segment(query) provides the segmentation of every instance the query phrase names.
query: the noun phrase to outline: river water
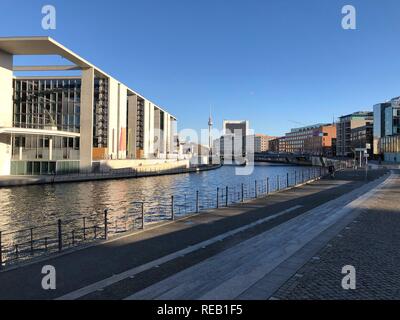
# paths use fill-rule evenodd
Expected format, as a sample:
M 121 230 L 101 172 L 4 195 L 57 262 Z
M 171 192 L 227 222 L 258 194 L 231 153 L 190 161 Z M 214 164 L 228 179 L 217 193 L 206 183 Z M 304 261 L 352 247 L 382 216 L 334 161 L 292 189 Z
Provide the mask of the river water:
M 81 217 L 103 212 L 105 208 L 110 208 L 114 214 L 123 214 L 132 208 L 132 202 L 139 201 L 146 201 L 146 219 L 151 220 L 157 213 L 162 206 L 170 206 L 171 196 L 175 196 L 177 214 L 193 209 L 196 203 L 196 191 L 199 191 L 201 207 L 213 206 L 216 202 L 216 189 L 220 188 L 222 197 L 227 185 L 232 198 L 240 196 L 241 183 L 245 185 L 245 191 L 248 196 L 255 190 L 255 180 L 259 180 L 259 192 L 265 192 L 266 187 L 261 185 L 268 177 L 271 181 L 271 192 L 275 189 L 278 183 L 276 177 L 280 176 L 280 182 L 284 186 L 286 182 L 288 172 L 293 182 L 294 173 L 307 172 L 310 168 L 265 164 L 255 166 L 251 175 L 243 176 L 234 174 L 237 168 L 230 166 L 225 166 L 217 170 L 205 171 L 197 173 L 117 180 L 98 181 L 6 188 L 0 189 L 0 231 L 9 232 L 56 222 L 59 219 L 77 219 Z

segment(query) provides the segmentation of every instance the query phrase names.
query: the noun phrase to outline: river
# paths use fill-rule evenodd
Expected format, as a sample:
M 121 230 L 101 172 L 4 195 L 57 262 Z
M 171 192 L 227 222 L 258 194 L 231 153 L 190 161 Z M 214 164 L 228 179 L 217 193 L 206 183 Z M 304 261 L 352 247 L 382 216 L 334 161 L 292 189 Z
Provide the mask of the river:
M 286 183 L 286 175 L 290 175 L 292 182 L 295 172 L 307 172 L 310 168 L 266 164 L 256 165 L 251 175 L 245 176 L 235 175 L 236 168 L 231 166 L 225 166 L 220 169 L 195 173 L 130 179 L 99 181 L 4 188 L 0 189 L 0 231 L 9 232 L 42 225 L 48 223 L 54 223 L 59 219 L 75 219 L 103 212 L 105 208 L 110 208 L 114 214 L 123 214 L 131 208 L 134 201 L 146 201 L 146 219 L 151 221 L 161 206 L 170 206 L 171 195 L 175 196 L 177 214 L 192 210 L 196 203 L 196 191 L 199 191 L 200 203 L 200 208 L 215 205 L 217 189 L 219 186 L 222 195 L 228 185 L 231 199 L 239 197 L 242 182 L 245 186 L 245 191 L 249 198 L 255 187 L 255 180 L 259 180 L 259 192 L 266 192 L 266 187 L 262 185 L 268 177 L 271 181 L 271 191 L 277 188 L 278 183 L 276 177 L 279 176 L 283 187 Z

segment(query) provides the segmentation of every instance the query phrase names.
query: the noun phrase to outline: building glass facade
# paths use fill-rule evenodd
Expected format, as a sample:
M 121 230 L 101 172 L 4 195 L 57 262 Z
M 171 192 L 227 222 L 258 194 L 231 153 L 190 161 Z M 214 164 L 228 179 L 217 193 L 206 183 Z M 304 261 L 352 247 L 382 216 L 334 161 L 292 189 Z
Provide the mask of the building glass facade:
M 41 129 L 65 131 L 80 133 L 80 99 L 81 79 L 76 79 L 18 79 L 14 80 L 14 114 L 13 121 L 14 127 L 23 128 Z
M 62 131 L 80 133 L 80 108 L 81 82 L 80 78 L 50 79 L 28 79 L 15 79 L 13 84 L 14 88 L 14 98 L 13 127 L 20 128 Z M 55 136 L 21 134 L 12 136 L 12 161 L 11 168 L 12 174 L 54 174 L 57 169 L 57 160 L 65 160 L 64 169 L 60 167 L 60 170 L 65 170 L 69 172 L 69 168 L 79 167 L 79 156 L 80 142 L 79 138 Z

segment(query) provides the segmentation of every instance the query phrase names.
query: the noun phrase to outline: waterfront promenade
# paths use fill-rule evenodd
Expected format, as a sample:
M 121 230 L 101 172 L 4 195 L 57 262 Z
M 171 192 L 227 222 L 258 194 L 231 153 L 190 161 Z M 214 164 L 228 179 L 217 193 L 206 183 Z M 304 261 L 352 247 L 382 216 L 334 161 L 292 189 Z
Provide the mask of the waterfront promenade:
M 400 170 L 396 170 L 380 187 L 375 190 L 373 195 L 359 205 L 360 214 L 319 252 L 316 257 L 307 263 L 283 286 L 274 294 L 273 299 L 343 299 L 374 300 L 378 299 L 393 300 L 400 300 L 400 275 L 398 271 L 400 266 L 400 238 L 399 234 L 400 220 Z M 342 290 L 341 283 L 343 276 L 340 272 L 344 265 L 353 265 L 356 271 L 356 290 Z
M 268 299 L 338 233 L 357 217 L 362 203 L 373 196 L 376 188 L 388 178 L 384 170 L 374 170 L 369 173 L 369 181 L 365 181 L 364 171 L 346 171 L 338 174 L 336 180 L 324 179 L 307 185 L 227 208 L 205 212 L 182 219 L 178 221 L 130 235 L 98 245 L 30 264 L 20 268 L 0 273 L 0 298 L 5 299 L 17 298 L 22 299 L 238 299 Z M 43 265 L 53 265 L 57 271 L 57 290 L 45 292 L 41 287 Z M 397 186 L 391 176 L 389 186 Z M 399 191 L 390 189 L 389 194 Z

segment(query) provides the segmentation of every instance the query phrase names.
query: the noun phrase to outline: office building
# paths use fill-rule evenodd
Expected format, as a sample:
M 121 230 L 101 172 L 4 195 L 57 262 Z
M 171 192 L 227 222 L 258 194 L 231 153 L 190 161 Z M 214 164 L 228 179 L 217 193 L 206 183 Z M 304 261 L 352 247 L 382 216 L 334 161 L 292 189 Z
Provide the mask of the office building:
M 329 124 L 327 125 L 322 125 L 314 128 L 311 136 L 310 136 L 304 140 L 304 153 L 310 155 L 319 156 L 332 157 L 336 155 L 336 135 L 337 137 L 336 128 L 336 124 Z
M 269 141 L 269 150 L 270 152 L 279 153 L 286 153 L 286 148 L 285 137 L 278 137 Z
M 313 125 L 297 128 L 292 129 L 291 132 L 287 133 L 285 137 L 285 144 L 286 152 L 290 153 L 299 154 L 303 154 L 305 153 L 315 155 L 332 155 L 332 139 L 336 138 L 336 130 L 332 124 L 317 124 Z
M 372 125 L 374 121 L 373 113 L 371 112 L 361 111 L 340 117 L 338 123 L 336 124 L 337 128 L 337 135 L 336 152 L 337 156 L 346 157 L 354 157 L 355 152 L 354 147 L 352 143 L 352 130 L 361 127 Z M 363 148 L 367 148 L 364 145 Z
M 351 144 L 352 150 L 362 149 L 365 148 L 369 156 L 369 159 L 372 159 L 374 153 L 372 145 L 373 145 L 373 125 L 374 124 L 370 123 L 364 126 L 353 128 L 351 131 Z M 359 152 L 355 152 L 355 156 L 359 159 Z
M 270 150 L 270 146 L 269 145 L 270 141 L 276 138 L 277 137 L 270 136 L 263 134 L 255 134 L 254 139 L 255 145 L 254 152 L 256 153 L 260 153 L 267 152 Z
M 165 110 L 49 37 L 17 37 L 0 39 L 0 175 L 18 175 L 57 174 L 82 171 L 96 171 L 103 165 L 113 165 L 110 161 L 158 159 L 167 159 L 175 153 L 174 138 L 176 134 L 176 118 Z M 19 55 L 61 56 L 67 64 L 60 65 L 20 66 L 14 65 L 13 57 Z M 33 76 L 18 75 L 22 72 L 35 72 Z M 49 76 L 50 72 L 64 75 Z M 127 166 L 131 167 L 133 163 L 126 162 Z
M 400 97 L 397 97 L 388 102 L 376 104 L 374 107 L 374 120 L 373 141 L 375 149 L 374 151 L 374 155 L 389 162 L 400 162 Z
M 222 156 L 225 160 L 232 160 L 237 159 L 246 158 L 248 152 L 255 152 L 252 147 L 249 151 L 247 148 L 247 143 L 250 138 L 250 130 L 248 121 L 226 120 L 223 123 L 223 135 L 220 139 L 220 152 Z M 254 137 L 250 140 L 254 141 Z

